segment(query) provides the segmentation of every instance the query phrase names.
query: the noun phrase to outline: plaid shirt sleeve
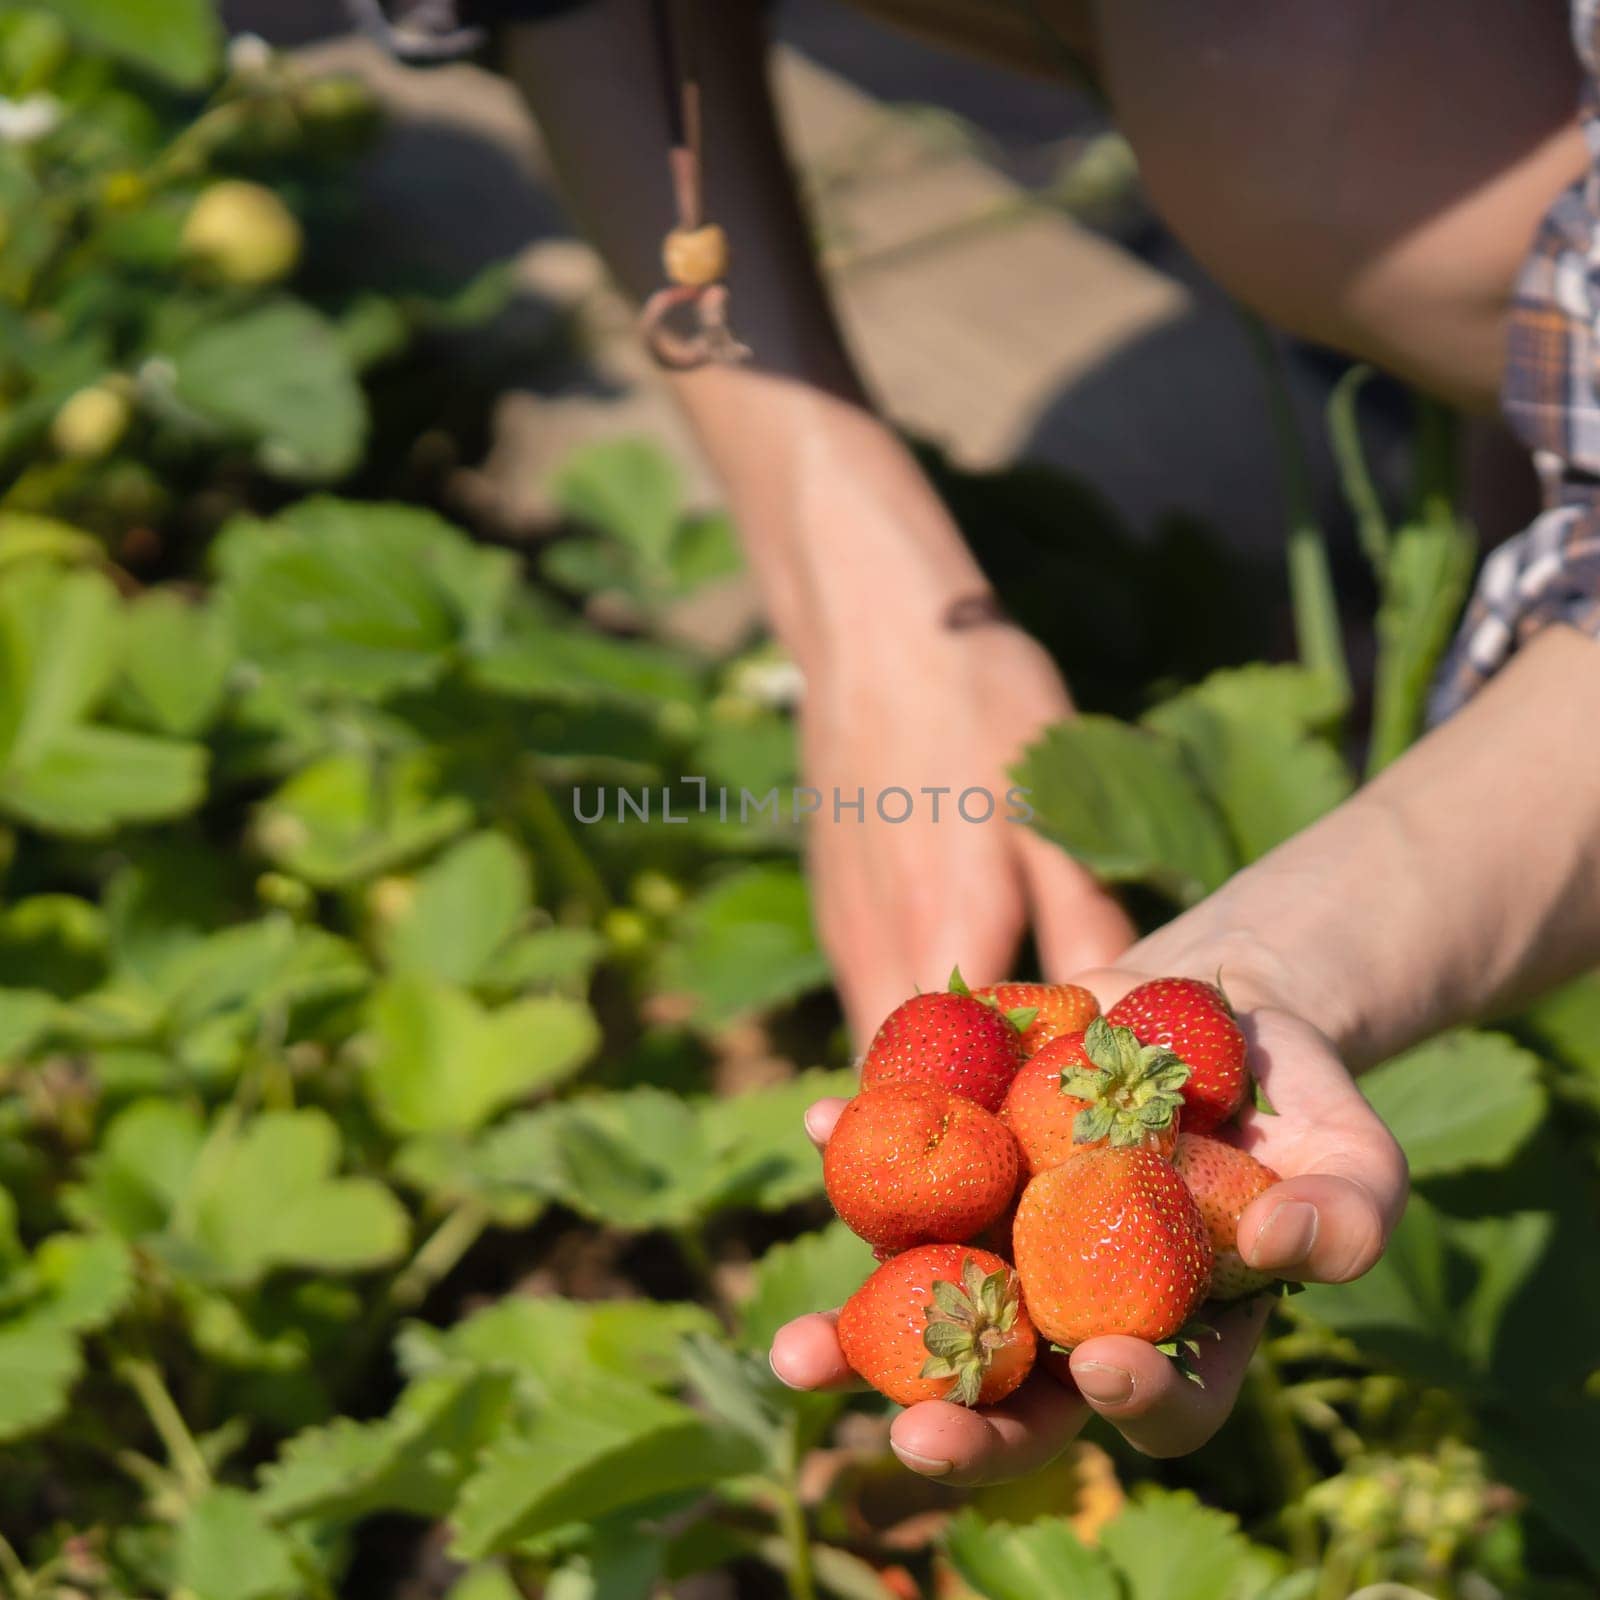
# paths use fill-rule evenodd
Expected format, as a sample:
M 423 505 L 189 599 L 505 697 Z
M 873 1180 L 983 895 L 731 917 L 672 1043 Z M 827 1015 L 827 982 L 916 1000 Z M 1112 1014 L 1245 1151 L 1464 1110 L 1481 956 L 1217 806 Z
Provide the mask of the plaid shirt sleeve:
M 1436 681 L 1429 711 L 1435 722 L 1455 711 L 1541 628 L 1560 621 L 1600 638 L 1600 0 L 1572 0 L 1573 40 L 1588 72 L 1581 117 L 1594 164 L 1588 174 L 1565 192 L 1547 214 L 1517 283 L 1511 307 L 1502 402 L 1507 421 L 1533 451 L 1545 488 L 1547 509 L 1525 532 L 1500 547 L 1487 559 L 1459 632 Z

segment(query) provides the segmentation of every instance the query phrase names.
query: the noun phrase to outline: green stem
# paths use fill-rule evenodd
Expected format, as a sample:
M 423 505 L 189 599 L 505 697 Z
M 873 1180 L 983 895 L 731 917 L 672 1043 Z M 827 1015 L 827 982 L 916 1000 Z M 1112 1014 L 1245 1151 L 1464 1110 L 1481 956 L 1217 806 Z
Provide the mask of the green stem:
M 1338 382 L 1327 405 L 1329 443 L 1339 472 L 1343 494 L 1355 521 L 1358 539 L 1377 580 L 1383 582 L 1391 540 L 1388 522 L 1368 467 L 1361 439 L 1358 408 L 1359 394 L 1374 373 L 1369 366 L 1352 367 Z
M 786 1425 L 781 1481 L 777 1485 L 777 1515 L 779 1528 L 787 1550 L 786 1580 L 791 1600 L 816 1600 L 817 1596 L 809 1531 L 798 1489 L 800 1448 L 798 1415 L 791 1414 Z
M 1316 517 L 1310 476 L 1279 353 L 1263 321 L 1241 308 L 1240 314 L 1263 376 L 1288 517 L 1287 564 L 1298 652 L 1303 665 L 1326 683 L 1343 707 L 1349 704 L 1350 684 L 1339 614 L 1324 535 Z
M 1286 1499 L 1280 1515 L 1290 1553 L 1298 1566 L 1308 1569 L 1316 1568 L 1321 1554 L 1315 1523 L 1305 1505 L 1305 1497 L 1317 1480 L 1317 1472 L 1306 1451 L 1278 1374 L 1266 1354 L 1258 1350 L 1247 1371 L 1249 1390 L 1260 1419 L 1274 1467 Z
M 545 857 L 553 862 L 570 889 L 582 899 L 597 917 L 612 908 L 612 899 L 603 879 L 568 828 L 542 780 L 528 764 L 517 787 L 521 817 Z
M 448 1213 L 392 1281 L 388 1296 L 389 1303 L 396 1308 L 408 1308 L 420 1303 L 431 1289 L 450 1272 L 481 1235 L 490 1221 L 488 1211 L 476 1202 L 464 1201 Z
M 0 1534 L 0 1575 L 4 1576 L 8 1588 L 14 1600 L 31 1600 L 36 1592 L 33 1580 L 15 1549 L 4 1536 Z
M 212 1485 L 211 1473 L 195 1440 L 154 1362 L 123 1353 L 116 1358 L 115 1369 L 137 1396 L 155 1432 L 160 1439 L 188 1499 L 196 1500 Z

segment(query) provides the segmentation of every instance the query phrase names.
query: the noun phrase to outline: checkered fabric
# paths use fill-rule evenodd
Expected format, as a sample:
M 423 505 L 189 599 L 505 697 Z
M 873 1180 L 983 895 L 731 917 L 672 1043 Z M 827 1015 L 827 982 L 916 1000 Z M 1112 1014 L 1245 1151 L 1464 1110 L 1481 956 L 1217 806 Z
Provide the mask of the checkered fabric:
M 1588 71 L 1582 107 L 1583 125 L 1595 166 L 1559 198 L 1542 223 L 1513 295 L 1502 398 L 1505 418 L 1535 453 L 1549 507 L 1525 532 L 1496 550 L 1486 562 L 1459 632 L 1436 680 L 1429 713 L 1435 722 L 1454 712 L 1540 628 L 1559 621 L 1600 637 L 1600 0 L 1572 0 L 1573 42 Z

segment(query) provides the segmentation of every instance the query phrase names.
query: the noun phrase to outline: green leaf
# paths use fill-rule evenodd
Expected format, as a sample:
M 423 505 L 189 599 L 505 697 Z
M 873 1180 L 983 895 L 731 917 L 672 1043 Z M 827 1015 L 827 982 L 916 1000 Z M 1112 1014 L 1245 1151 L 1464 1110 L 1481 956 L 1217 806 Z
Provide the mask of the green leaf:
M 91 44 L 121 56 L 133 65 L 186 89 L 200 89 L 219 68 L 221 31 L 211 0 L 53 0 L 52 11 Z
M 1030 790 L 1034 827 L 1109 882 L 1142 882 L 1184 904 L 1217 887 L 1239 863 L 1221 815 L 1196 779 L 1180 745 L 1175 740 L 1103 717 L 1087 716 L 1050 728 L 1012 772 L 1019 784 Z
M 539 988 L 583 988 L 606 951 L 605 939 L 596 930 L 580 927 L 551 927 L 521 935 L 503 948 L 480 972 L 478 988 L 499 995 Z
M 695 703 L 702 697 L 701 675 L 680 652 L 636 640 L 621 640 L 571 627 L 547 615 L 524 615 L 508 627 L 504 640 L 475 657 L 471 669 L 474 682 L 491 691 L 510 696 L 585 706 L 609 703 L 644 706 L 654 710 L 664 703 Z
M 662 986 L 695 997 L 704 1023 L 712 1026 L 748 1012 L 766 1010 L 788 1002 L 828 982 L 829 965 L 815 938 L 806 883 L 798 869 L 784 864 L 744 868 L 722 878 L 684 908 L 674 942 L 663 954 L 659 979 Z
M 757 1263 L 753 1289 L 741 1312 L 741 1340 L 751 1348 L 766 1348 L 777 1329 L 800 1314 L 841 1305 L 874 1270 L 876 1263 L 871 1247 L 836 1220 L 822 1229 L 771 1247 Z
M 1428 687 L 1453 631 L 1479 554 L 1475 530 L 1457 519 L 1453 507 L 1439 496 L 1420 517 L 1397 529 L 1393 536 L 1380 580 L 1381 598 L 1376 624 L 1378 650 L 1374 686 L 1373 732 L 1370 771 L 1375 772 L 1403 752 L 1420 730 Z
M 483 1138 L 477 1168 L 487 1182 L 521 1183 L 599 1222 L 634 1230 L 687 1225 L 723 1209 L 740 1206 L 779 1208 L 820 1190 L 820 1165 L 800 1122 L 804 1107 L 821 1095 L 850 1092 L 853 1073 L 808 1073 L 788 1084 L 724 1100 L 690 1102 L 653 1088 L 582 1097 L 510 1119 Z
M 945 1536 L 945 1553 L 963 1579 L 988 1600 L 1041 1600 L 1047 1596 L 1070 1596 L 1072 1600 L 1124 1600 L 1123 1592 L 1105 1557 L 1080 1541 L 1065 1521 L 1043 1517 L 1024 1527 L 985 1523 L 974 1510 L 968 1509 L 956 1516 Z
M 398 1348 L 403 1368 L 413 1377 L 465 1364 L 481 1370 L 511 1372 L 522 1391 L 535 1402 L 558 1404 L 569 1386 L 597 1372 L 653 1388 L 666 1388 L 682 1381 L 681 1342 L 686 1335 L 716 1333 L 718 1324 L 710 1310 L 694 1304 L 625 1299 L 595 1303 L 543 1296 L 509 1298 L 483 1308 L 445 1331 L 413 1323 L 402 1332 Z
M 471 1130 L 509 1103 L 561 1081 L 580 1067 L 599 1045 L 599 1028 L 586 1004 L 554 995 L 529 998 L 494 1011 L 484 1010 L 466 991 L 421 977 L 401 977 L 380 986 L 370 1006 L 375 1048 L 364 1072 L 368 1092 L 381 1119 L 396 1131 L 412 1133 Z
M 257 1500 L 237 1489 L 214 1485 L 188 1511 L 179 1526 L 176 1550 L 176 1572 L 179 1586 L 198 1600 L 264 1600 L 303 1592 L 289 1539 L 269 1527 Z
M 87 1160 L 85 1182 L 68 1195 L 68 1210 L 75 1218 L 95 1221 L 133 1242 L 159 1231 L 185 1191 L 206 1136 L 199 1115 L 190 1105 L 151 1098 L 133 1103 L 113 1117 L 106 1127 L 95 1152 Z
M 274 1267 L 289 1266 L 328 1271 L 360 1271 L 391 1263 L 405 1251 L 410 1221 L 391 1191 L 372 1178 L 335 1176 L 339 1161 L 339 1136 L 332 1119 L 317 1109 L 262 1113 L 238 1131 L 221 1122 L 199 1155 L 173 1236 L 202 1250 L 213 1274 L 225 1281 L 249 1284 Z
M 553 486 L 555 498 L 568 515 L 606 532 L 626 544 L 649 572 L 664 570 L 678 531 L 680 487 L 675 465 L 666 451 L 647 439 L 625 438 L 592 443 L 569 456 Z
M 1288 698 L 1258 672 L 1245 677 L 1222 673 L 1196 688 L 1161 704 L 1144 718 L 1146 727 L 1175 739 L 1226 825 L 1234 854 L 1241 863 L 1254 861 L 1340 803 L 1351 791 L 1351 776 L 1336 751 L 1321 739 L 1307 736 L 1278 711 Z
M 627 1093 L 586 1096 L 511 1118 L 485 1136 L 480 1153 L 480 1169 L 488 1181 L 519 1182 L 595 1220 L 633 1230 L 684 1225 L 698 1218 L 704 1201 L 713 1157 L 697 1114 L 684 1099 L 644 1087 Z
M 285 1444 L 277 1459 L 262 1469 L 258 1500 L 266 1514 L 279 1521 L 315 1517 L 352 1521 L 377 1511 L 395 1511 L 429 1519 L 450 1513 L 459 1485 L 479 1450 L 502 1428 L 510 1413 L 512 1380 L 503 1373 L 457 1369 L 427 1376 L 409 1385 L 387 1418 L 364 1424 L 344 1418 L 303 1431 Z
M 761 1454 L 747 1438 L 712 1426 L 690 1409 L 632 1385 L 596 1377 L 570 1388 L 559 1403 L 542 1410 L 528 1429 L 492 1444 L 463 1488 L 455 1516 L 457 1554 L 469 1560 L 508 1549 L 520 1541 L 573 1521 L 589 1522 L 670 1493 L 706 1487 L 760 1466 Z
M 30 769 L 62 735 L 83 721 L 93 710 L 112 680 L 121 643 L 120 619 L 114 590 L 107 579 L 96 571 L 69 572 L 47 564 L 37 563 L 0 571 L 0 774 Z
M 206 754 L 201 746 L 94 726 L 81 726 L 63 731 L 29 767 L 0 774 L 0 808 L 47 831 L 90 835 L 104 833 L 120 823 L 159 820 L 182 815 L 198 806 L 205 792 Z
M 1191 1493 L 1147 1490 L 1101 1530 L 1100 1545 L 1121 1573 L 1128 1600 L 1247 1600 L 1260 1593 L 1287 1568 L 1277 1553 L 1253 1547 L 1240 1532 L 1235 1518 L 1201 1505 Z
M 436 759 L 429 751 L 415 751 L 380 762 L 352 754 L 332 755 L 302 768 L 259 809 L 255 836 L 266 853 L 286 871 L 320 887 L 341 887 L 377 875 L 433 848 L 471 823 L 473 810 L 465 797 L 442 791 Z
M 326 481 L 345 475 L 358 463 L 367 431 L 366 405 L 359 381 L 334 326 L 305 303 L 282 298 L 197 328 L 171 350 L 176 400 L 228 437 L 252 445 L 263 469 L 302 483 Z
M 1474 1168 L 1505 1165 L 1545 1118 L 1546 1098 L 1540 1083 L 1538 1061 L 1503 1035 L 1461 1030 L 1420 1045 L 1362 1078 L 1364 1093 L 1406 1151 L 1414 1181 Z
M 216 608 L 190 604 L 170 590 L 153 589 L 139 596 L 124 610 L 121 703 L 131 717 L 150 730 L 177 737 L 193 737 L 208 729 L 221 705 L 233 659 L 233 649 L 225 621 Z
M 740 1205 L 775 1211 L 822 1192 L 821 1162 L 802 1124 L 805 1109 L 820 1097 L 853 1095 L 859 1084 L 852 1069 L 834 1072 L 808 1071 L 783 1084 L 701 1102 L 701 1122 L 705 1138 L 716 1161 L 710 1177 L 717 1207 Z
M 1545 1055 L 1570 1071 L 1591 1098 L 1600 1104 L 1600 974 L 1589 973 L 1575 979 L 1534 1004 L 1517 1019 L 1517 1028 Z
M 120 1240 L 108 1234 L 89 1235 L 62 1233 L 49 1236 L 37 1246 L 31 1263 L 40 1300 L 28 1308 L 27 1319 L 32 1326 L 48 1326 L 75 1333 L 96 1331 L 108 1325 L 130 1300 L 134 1287 L 134 1266 L 130 1252 Z
M 316 694 L 378 697 L 432 683 L 444 672 L 454 651 L 493 625 L 512 572 L 503 553 L 476 549 L 453 527 L 427 511 L 395 505 L 361 505 L 321 497 L 305 501 L 268 523 L 240 520 L 227 527 L 211 553 L 222 596 L 231 612 L 242 656 Z
M 385 962 L 395 971 L 421 974 L 447 982 L 473 984 L 509 941 L 529 909 L 531 891 L 530 872 L 524 855 L 502 835 L 485 831 L 459 841 L 415 877 L 410 904 L 381 930 L 380 945 Z
M 10 1325 L 0 1325 L 0 1441 L 18 1438 L 55 1420 L 65 1409 L 70 1392 L 83 1367 L 77 1341 L 59 1327 L 24 1319 Z

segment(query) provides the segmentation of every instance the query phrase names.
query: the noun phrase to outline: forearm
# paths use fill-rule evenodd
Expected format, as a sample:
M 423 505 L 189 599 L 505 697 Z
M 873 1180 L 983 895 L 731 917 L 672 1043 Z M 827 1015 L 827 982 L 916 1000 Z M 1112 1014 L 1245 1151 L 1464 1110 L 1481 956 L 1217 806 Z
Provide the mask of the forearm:
M 761 7 L 719 7 L 715 29 L 703 29 L 697 53 L 704 102 L 706 211 L 731 237 L 731 322 L 755 358 L 741 368 L 710 367 L 671 379 L 726 490 L 776 632 L 804 663 L 827 663 L 852 646 L 892 597 L 896 615 L 925 616 L 931 628 L 952 602 L 983 587 L 979 569 L 905 447 L 873 413 L 851 367 L 820 280 L 767 88 Z M 660 244 L 673 222 L 666 160 L 671 124 L 648 8 L 641 0 L 599 0 L 561 19 L 508 30 L 504 64 L 532 102 L 569 203 L 623 288 L 639 299 L 661 282 Z
M 1353 1066 L 1366 1066 L 1445 1026 L 1496 1013 L 1600 960 L 1600 654 L 1593 642 L 1559 626 L 1546 631 L 1466 708 L 1344 805 L 1243 872 L 1221 890 L 1143 942 L 1129 959 L 1137 966 L 1239 976 L 1246 993 L 1295 1011 L 1326 1032 Z

